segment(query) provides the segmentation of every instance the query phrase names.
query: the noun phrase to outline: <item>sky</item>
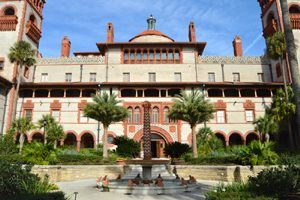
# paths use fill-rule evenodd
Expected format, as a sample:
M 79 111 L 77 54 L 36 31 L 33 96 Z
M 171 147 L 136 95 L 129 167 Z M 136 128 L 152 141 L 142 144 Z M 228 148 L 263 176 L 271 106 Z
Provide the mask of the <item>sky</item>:
M 240 35 L 243 42 L 244 55 L 251 56 L 258 56 L 264 54 L 265 46 L 265 42 L 262 36 L 262 28 L 260 16 L 260 8 L 257 0 L 148 0 L 47 0 L 44 9 L 44 17 L 42 31 L 42 38 L 40 42 L 40 51 L 44 57 L 59 57 L 60 53 L 61 41 L 64 36 L 68 36 L 72 43 L 71 52 L 97 51 L 96 42 L 105 42 L 106 38 L 107 23 L 112 22 L 114 26 L 116 42 L 126 42 L 139 33 L 147 29 L 147 18 L 152 14 L 157 20 L 156 29 L 160 31 L 179 42 L 188 41 L 188 26 L 190 21 L 194 21 L 196 29 L 197 41 L 202 42 L 208 42 L 203 55 L 216 56 L 232 56 L 233 52 L 232 41 L 236 35 Z

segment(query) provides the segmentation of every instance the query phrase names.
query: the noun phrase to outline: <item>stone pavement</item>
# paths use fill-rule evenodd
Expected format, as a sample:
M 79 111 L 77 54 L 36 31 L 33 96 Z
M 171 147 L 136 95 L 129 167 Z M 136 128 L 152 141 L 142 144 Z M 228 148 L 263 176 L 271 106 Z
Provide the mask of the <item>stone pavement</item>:
M 111 192 L 101 192 L 95 188 L 95 180 L 80 180 L 82 181 L 64 182 L 60 182 L 56 184 L 61 188 L 61 190 L 65 192 L 68 197 L 70 197 L 70 200 L 75 200 L 74 192 L 78 192 L 77 200 L 98 200 L 102 199 L 111 200 L 158 200 L 156 199 L 169 200 L 181 199 L 188 200 L 204 200 L 205 198 L 204 194 L 214 186 L 219 183 L 215 181 L 199 181 L 200 189 L 195 192 L 185 192 L 173 194 L 163 195 L 129 195 Z

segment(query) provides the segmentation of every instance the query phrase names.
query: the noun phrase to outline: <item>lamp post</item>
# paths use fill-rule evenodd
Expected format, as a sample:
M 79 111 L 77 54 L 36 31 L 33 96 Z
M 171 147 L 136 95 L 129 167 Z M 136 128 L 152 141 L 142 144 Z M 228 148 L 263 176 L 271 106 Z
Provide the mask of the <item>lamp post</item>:
M 48 144 L 47 143 L 46 134 L 46 129 L 47 121 L 45 120 L 43 120 L 43 129 L 44 141 L 44 145 Z
M 98 120 L 97 133 L 97 147 L 96 147 L 97 149 L 100 142 L 100 134 L 101 126 L 100 128 L 100 123 Z M 98 86 L 98 92 L 100 96 L 101 94 L 101 83 L 99 83 Z

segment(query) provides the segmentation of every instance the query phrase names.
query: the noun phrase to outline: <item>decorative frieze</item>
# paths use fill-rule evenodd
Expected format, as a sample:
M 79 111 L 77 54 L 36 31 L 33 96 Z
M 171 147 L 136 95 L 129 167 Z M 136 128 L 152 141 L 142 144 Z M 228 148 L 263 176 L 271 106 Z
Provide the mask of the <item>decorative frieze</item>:
M 243 107 L 246 109 L 255 109 L 255 103 L 250 100 L 245 100 L 247 101 L 243 103 Z
M 38 58 L 37 61 L 37 65 L 53 65 L 62 64 L 60 65 L 67 64 L 104 64 L 105 59 L 104 58 L 103 56 L 95 56 L 91 57 L 68 57 L 50 58 Z
M 26 25 L 26 34 L 31 40 L 37 44 L 38 44 L 41 37 L 41 32 L 37 26 L 31 21 L 29 20 Z
M 270 61 L 268 57 L 264 56 L 245 56 L 241 57 L 227 56 L 199 56 L 199 58 L 198 63 L 203 64 L 249 64 L 262 65 L 266 65 L 270 64 Z
M 16 29 L 16 27 L 18 23 L 18 17 L 14 15 L 8 16 L 0 16 L 0 31 L 15 31 Z

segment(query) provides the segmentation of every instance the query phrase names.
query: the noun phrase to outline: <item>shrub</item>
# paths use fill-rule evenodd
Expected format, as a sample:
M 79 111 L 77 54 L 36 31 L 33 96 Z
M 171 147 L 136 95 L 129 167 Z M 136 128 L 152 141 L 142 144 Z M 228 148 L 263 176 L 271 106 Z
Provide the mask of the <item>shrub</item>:
M 293 166 L 289 166 L 285 168 L 282 167 L 266 169 L 260 172 L 257 176 L 258 177 L 249 177 L 249 184 L 252 190 L 253 191 L 257 194 L 263 194 L 267 195 L 280 197 L 287 194 L 295 192 L 300 189 L 300 168 L 298 167 Z
M 64 193 L 62 192 L 55 192 L 51 193 L 47 193 L 35 194 L 36 195 L 30 194 L 25 194 L 10 196 L 8 196 L 4 199 L 7 200 L 21 200 L 19 199 L 26 200 L 67 200 L 70 198 L 66 198 Z
M 17 146 L 15 145 L 13 133 L 8 133 L 4 135 L 3 138 L 0 139 L 0 155 L 10 155 L 18 152 Z
M 213 190 L 209 192 L 205 195 L 207 200 L 221 200 L 226 199 L 243 200 L 247 199 L 256 200 L 273 200 L 273 198 L 272 197 L 262 196 L 258 196 L 255 194 L 250 192 L 248 184 L 240 183 L 233 183 L 233 184 L 225 186 L 224 184 L 221 184 L 213 189 Z
M 137 157 L 140 153 L 141 150 L 140 145 L 139 143 L 132 139 L 127 138 L 129 137 L 123 136 L 119 136 L 114 139 L 114 144 L 117 145 L 116 153 L 121 156 L 127 158 L 133 158 Z
M 22 168 L 22 165 L 16 164 L 11 164 L 5 161 L 0 161 L 0 196 L 12 196 L 22 194 L 40 194 L 49 192 L 53 187 L 48 181 L 48 180 L 47 176 L 42 182 L 41 180 L 37 175 L 30 172 L 31 170 L 31 166 L 27 166 L 24 168 Z
M 171 157 L 172 159 L 176 158 L 180 158 L 183 155 L 189 152 L 190 150 L 190 148 L 188 144 L 184 144 L 177 142 L 173 142 L 175 143 L 170 143 L 165 145 L 164 151 L 166 155 Z
M 52 146 L 47 145 L 45 146 L 44 144 L 37 142 L 33 142 L 33 143 L 26 145 L 23 151 L 23 156 L 26 161 L 33 164 L 41 165 L 56 164 L 57 162 L 57 157 L 55 152 L 52 148 Z
M 238 155 L 240 160 L 242 164 L 247 165 L 269 165 L 276 164 L 278 159 L 278 156 L 276 152 L 272 150 L 274 146 L 274 144 L 270 142 L 261 143 L 260 141 L 254 141 L 249 144 L 249 145 L 242 148 L 242 152 Z
M 204 127 L 199 130 L 197 134 L 197 141 L 198 151 L 200 155 L 205 155 L 211 152 L 219 150 L 220 151 L 222 151 L 224 148 L 223 142 L 215 136 L 214 132 L 208 127 Z

